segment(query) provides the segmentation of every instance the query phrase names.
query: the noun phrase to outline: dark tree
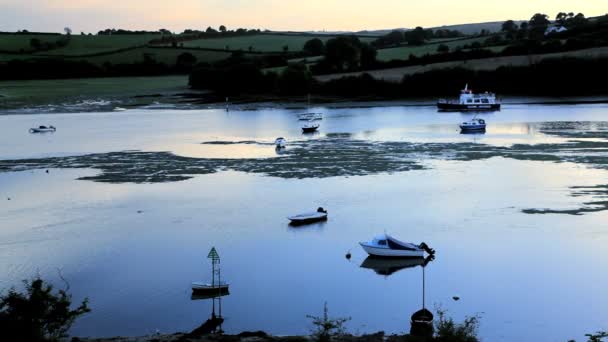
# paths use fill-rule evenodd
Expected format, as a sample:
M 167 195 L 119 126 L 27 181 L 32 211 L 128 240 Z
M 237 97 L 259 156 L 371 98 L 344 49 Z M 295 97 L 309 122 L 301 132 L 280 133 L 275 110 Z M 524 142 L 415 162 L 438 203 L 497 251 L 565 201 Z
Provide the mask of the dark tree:
M 517 31 L 518 27 L 516 23 L 512 20 L 506 20 L 502 25 L 502 30 L 503 32 L 512 33 L 516 31 Z
M 41 48 L 42 44 L 41 40 L 37 38 L 33 38 L 31 39 L 30 40 L 30 45 L 33 49 L 38 50 Z
M 362 43 L 360 49 L 360 64 L 362 69 L 368 69 L 372 67 L 376 64 L 377 52 L 377 50 L 369 44 L 365 43 Z
M 295 64 L 290 64 L 281 74 L 278 80 L 279 90 L 281 93 L 291 95 L 301 95 L 309 93 L 312 83 L 312 76 L 305 64 L 301 63 L 297 63 Z
M 536 13 L 529 22 L 529 35 L 531 39 L 539 40 L 543 38 L 548 27 L 550 23 L 547 14 Z
M 314 39 L 309 40 L 305 43 L 303 48 L 303 52 L 310 56 L 318 56 L 323 54 L 325 49 L 325 46 L 322 40 L 318 38 L 314 38 Z
M 408 45 L 420 45 L 424 44 L 425 40 L 425 30 L 421 27 L 416 27 L 414 30 L 408 31 L 404 33 L 405 39 L 407 41 Z
M 437 49 L 437 52 L 442 53 L 448 53 L 450 50 L 449 46 L 445 44 L 440 44 Z
M 345 69 L 350 70 L 355 70 L 358 68 L 361 56 L 361 41 L 355 36 L 342 36 L 330 39 L 326 42 L 325 51 L 325 59 L 331 68 L 341 71 Z
M 0 332 L 7 341 L 57 341 L 67 336 L 66 333 L 77 318 L 90 311 L 87 298 L 75 309 L 71 310 L 72 298 L 67 289 L 53 293 L 53 287 L 38 277 L 30 281 L 24 281 L 25 287 L 25 293 L 17 292 L 14 288 L 9 290 L 7 294 L 0 297 Z
M 196 64 L 197 60 L 197 59 L 193 54 L 186 52 L 179 55 L 178 56 L 176 61 L 176 65 L 178 69 L 185 70 L 189 70 Z
M 225 33 L 227 30 L 226 26 L 222 25 L 220 26 L 219 27 L 219 31 L 223 33 Z

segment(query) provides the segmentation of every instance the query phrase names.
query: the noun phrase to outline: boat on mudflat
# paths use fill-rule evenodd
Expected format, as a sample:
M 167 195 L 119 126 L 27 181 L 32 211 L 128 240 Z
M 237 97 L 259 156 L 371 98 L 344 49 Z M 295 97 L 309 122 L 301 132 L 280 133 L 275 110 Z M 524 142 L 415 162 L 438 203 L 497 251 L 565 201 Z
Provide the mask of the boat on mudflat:
M 498 111 L 501 109 L 501 105 L 500 101 L 496 99 L 496 94 L 488 92 L 474 94 L 472 90 L 468 89 L 468 83 L 461 92 L 459 99 L 453 100 L 440 99 L 437 103 L 438 110 L 447 112 L 450 111 Z
M 411 243 L 402 242 L 386 234 L 375 237 L 371 242 L 360 242 L 361 247 L 370 255 L 380 257 L 399 257 L 420 258 L 424 258 L 424 253 L 426 252 L 430 255 L 434 254 L 434 250 L 430 249 L 424 242 L 419 245 Z
M 277 149 L 281 149 L 286 147 L 287 142 L 285 138 L 281 137 L 280 137 L 275 140 L 275 145 Z
M 309 122 L 302 126 L 302 129 L 303 133 L 312 133 L 316 131 L 321 126 L 317 123 Z

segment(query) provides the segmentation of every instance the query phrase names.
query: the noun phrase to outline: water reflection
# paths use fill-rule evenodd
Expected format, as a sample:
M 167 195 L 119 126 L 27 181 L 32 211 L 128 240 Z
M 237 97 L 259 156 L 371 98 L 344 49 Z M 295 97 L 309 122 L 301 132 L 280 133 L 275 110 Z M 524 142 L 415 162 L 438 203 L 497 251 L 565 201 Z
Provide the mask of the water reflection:
M 374 270 L 377 275 L 389 276 L 396 272 L 400 271 L 404 269 L 413 268 L 419 266 L 425 267 L 429 262 L 433 260 L 434 256 L 429 256 L 426 258 L 385 258 L 370 256 L 368 256 L 359 267 Z
M 209 297 L 213 300 L 212 306 L 212 310 L 210 318 L 209 318 L 198 327 L 188 334 L 183 337 L 189 338 L 193 338 L 214 333 L 223 334 L 222 325 L 224 319 L 222 315 L 222 300 L 221 296 Z M 216 300 L 218 309 L 217 314 L 216 313 Z M 202 299 L 201 297 L 196 299 Z
M 430 256 L 426 258 L 429 259 L 422 267 L 422 308 L 411 315 L 410 330 L 411 335 L 420 337 L 431 338 L 434 332 L 433 320 L 434 320 L 433 314 L 426 308 L 425 304 L 426 300 L 425 291 L 425 270 L 428 263 L 429 262 L 434 259 L 434 256 Z

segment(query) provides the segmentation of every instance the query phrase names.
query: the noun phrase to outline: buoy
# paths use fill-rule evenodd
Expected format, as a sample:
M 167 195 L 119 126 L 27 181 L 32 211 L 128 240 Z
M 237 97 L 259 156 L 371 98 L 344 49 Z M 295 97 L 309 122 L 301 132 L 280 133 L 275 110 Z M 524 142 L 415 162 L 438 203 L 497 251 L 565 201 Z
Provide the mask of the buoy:
M 6 199 L 10 201 L 12 199 L 9 197 Z
M 47 175 L 49 172 L 48 168 L 46 171 Z
M 453 296 L 452 299 L 455 301 L 457 301 L 461 298 L 457 296 Z
M 346 257 L 346 259 L 350 260 L 351 259 L 351 255 L 350 251 L 348 251 L 345 257 Z

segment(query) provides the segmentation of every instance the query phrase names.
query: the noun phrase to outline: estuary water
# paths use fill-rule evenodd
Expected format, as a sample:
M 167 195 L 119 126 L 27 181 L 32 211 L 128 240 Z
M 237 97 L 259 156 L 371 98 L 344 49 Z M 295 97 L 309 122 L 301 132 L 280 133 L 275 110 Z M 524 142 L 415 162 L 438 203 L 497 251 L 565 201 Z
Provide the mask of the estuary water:
M 486 341 L 567 341 L 608 327 L 608 116 L 608 105 L 509 105 L 497 113 L 480 114 L 489 124 L 486 134 L 460 135 L 457 123 L 472 118 L 473 114 L 439 113 L 431 106 L 313 109 L 324 114 L 318 134 L 302 135 L 296 110 L 277 109 L 240 111 L 210 110 L 130 110 L 118 113 L 91 113 L 0 115 L 0 289 L 4 290 L 38 274 L 62 288 L 61 276 L 67 280 L 76 301 L 88 296 L 92 312 L 77 321 L 70 333 L 75 336 L 131 336 L 192 330 L 211 316 L 211 301 L 191 300 L 190 282 L 211 279 L 208 251 L 215 246 L 221 257 L 222 277 L 230 283 L 230 294 L 222 299 L 223 329 L 230 333 L 258 330 L 280 335 L 308 333 L 313 325 L 307 315 L 321 315 L 325 301 L 332 317 L 352 317 L 346 326 L 350 333 L 408 333 L 410 315 L 422 307 L 422 266 L 371 262 L 357 243 L 386 232 L 404 241 L 425 242 L 437 251 L 436 258 L 424 267 L 426 307 L 443 309 L 457 321 L 473 315 L 480 315 L 480 336 Z M 291 228 L 285 216 L 313 210 L 321 205 L 329 211 L 328 222 Z M 29 127 L 52 124 L 58 129 L 53 134 L 28 134 Z M 288 140 L 287 150 L 277 153 L 272 142 L 281 135 Z

